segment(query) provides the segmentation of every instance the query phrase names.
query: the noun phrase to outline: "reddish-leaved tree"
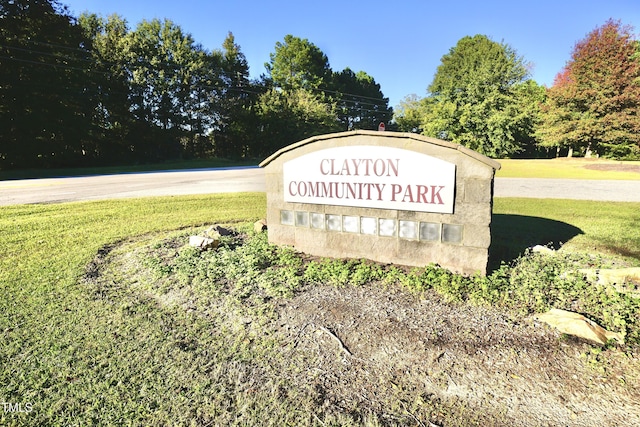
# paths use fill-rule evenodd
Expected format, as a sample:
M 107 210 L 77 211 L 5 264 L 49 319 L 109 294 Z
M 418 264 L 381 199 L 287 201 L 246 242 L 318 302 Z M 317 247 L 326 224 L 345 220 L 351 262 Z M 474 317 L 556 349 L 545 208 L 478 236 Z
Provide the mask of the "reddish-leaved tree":
M 548 89 L 546 102 L 542 109 L 542 122 L 537 134 L 542 146 L 565 147 L 578 150 L 587 155 L 593 152 L 609 157 L 628 158 L 640 156 L 640 58 L 637 41 L 633 37 L 631 27 L 623 26 L 617 21 L 609 20 L 601 27 L 597 28 L 576 44 L 570 60 L 557 76 L 552 87 Z

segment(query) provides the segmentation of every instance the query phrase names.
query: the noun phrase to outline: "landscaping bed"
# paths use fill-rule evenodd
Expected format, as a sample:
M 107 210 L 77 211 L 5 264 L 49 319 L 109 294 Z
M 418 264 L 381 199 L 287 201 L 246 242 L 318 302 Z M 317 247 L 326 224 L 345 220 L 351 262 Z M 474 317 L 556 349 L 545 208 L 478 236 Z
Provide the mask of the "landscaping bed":
M 576 277 L 561 279 L 551 277 L 561 264 L 569 268 L 611 264 L 617 261 L 561 252 L 554 261 L 545 260 L 543 255 L 529 254 L 486 279 L 457 276 L 433 266 L 412 270 L 355 260 L 320 260 L 267 244 L 265 236 L 242 229 L 223 239 L 218 250 L 204 251 L 186 246 L 187 232 L 133 239 L 103 249 L 88 267 L 84 281 L 96 298 L 107 299 L 123 285 L 149 303 L 175 314 L 185 315 L 218 337 L 217 347 L 232 349 L 221 358 L 214 357 L 216 375 L 211 380 L 224 385 L 210 388 L 212 402 L 226 402 L 226 411 L 202 408 L 195 422 L 223 424 L 279 423 L 293 425 L 424 425 L 435 426 L 490 425 L 520 426 L 543 425 L 599 426 L 640 424 L 640 370 L 635 324 L 628 326 L 629 343 L 622 345 L 611 342 L 605 347 L 562 334 L 535 320 L 535 313 L 553 306 L 596 307 L 589 297 L 580 299 L 569 290 L 583 279 Z M 517 295 L 503 277 L 536 275 L 540 296 L 529 290 Z M 215 352 L 197 337 L 182 343 L 185 352 L 198 354 Z M 635 302 L 619 296 L 620 311 L 633 310 Z M 188 381 L 183 392 L 188 402 L 190 390 Z M 619 321 L 634 322 L 633 314 Z M 557 284 L 545 288 L 545 279 Z

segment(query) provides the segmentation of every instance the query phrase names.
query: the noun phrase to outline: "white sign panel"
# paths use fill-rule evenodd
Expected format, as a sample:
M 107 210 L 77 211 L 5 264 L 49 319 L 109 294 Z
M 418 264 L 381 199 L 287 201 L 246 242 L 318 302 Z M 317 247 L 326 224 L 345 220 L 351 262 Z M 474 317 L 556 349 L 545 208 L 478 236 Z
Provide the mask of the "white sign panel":
M 414 211 L 444 213 L 453 213 L 456 165 L 418 152 L 396 148 L 380 146 L 346 146 L 326 149 L 307 154 L 284 163 L 283 168 L 284 192 L 284 201 L 291 202 Z

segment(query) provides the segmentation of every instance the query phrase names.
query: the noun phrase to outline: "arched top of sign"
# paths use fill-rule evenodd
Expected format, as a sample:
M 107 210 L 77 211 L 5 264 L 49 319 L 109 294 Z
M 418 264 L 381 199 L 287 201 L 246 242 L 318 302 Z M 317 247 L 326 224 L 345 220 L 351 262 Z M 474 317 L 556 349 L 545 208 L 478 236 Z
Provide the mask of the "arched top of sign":
M 314 136 L 287 146 L 280 149 L 262 161 L 259 166 L 266 167 L 285 153 L 289 153 L 305 146 L 346 138 L 370 137 L 385 138 L 402 143 L 403 140 L 411 140 L 455 150 L 467 156 L 496 170 L 501 168 L 500 163 L 465 147 L 451 142 L 412 133 L 407 133 L 387 131 L 383 132 L 365 130 L 350 131 Z
M 456 165 L 428 155 L 405 149 L 383 146 L 356 145 L 323 149 L 294 158 L 283 164 L 284 201 L 291 202 L 401 210 L 443 213 L 453 213 Z

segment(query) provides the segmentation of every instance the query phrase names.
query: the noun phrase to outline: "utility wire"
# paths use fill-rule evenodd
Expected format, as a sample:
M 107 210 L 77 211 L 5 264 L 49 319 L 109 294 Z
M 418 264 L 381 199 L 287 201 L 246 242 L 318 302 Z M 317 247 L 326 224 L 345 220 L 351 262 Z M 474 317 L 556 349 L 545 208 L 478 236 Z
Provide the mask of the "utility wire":
M 356 104 L 385 107 L 388 103 L 388 97 L 383 99 L 333 90 L 321 88 L 311 88 L 311 90 L 325 94 L 334 94 L 341 97 L 340 102 L 346 102 Z M 0 44 L 0 47 L 17 50 L 23 52 L 53 57 L 59 59 L 74 61 L 83 61 L 91 63 L 95 65 L 108 65 L 119 66 L 121 65 L 108 61 L 99 61 L 89 58 L 83 58 L 71 57 L 53 53 L 49 53 Z M 29 63 L 37 65 L 45 65 L 105 75 L 111 75 L 111 73 L 86 69 L 82 69 L 68 65 L 58 63 L 54 64 L 4 56 L 0 56 L 2 58 L 20 62 Z M 158 64 L 178 69 L 184 68 L 180 64 L 165 62 L 161 62 Z M 43 45 L 64 48 L 64 46 L 34 41 L 29 42 Z M 76 48 L 66 48 L 91 54 L 92 52 L 88 50 Z M 149 66 L 149 69 L 151 64 L 147 62 L 139 62 L 138 65 Z M 224 90 L 224 88 L 220 88 L 208 86 L 207 89 L 211 89 Z M 366 103 L 368 102 L 357 101 L 360 99 L 364 100 L 377 101 Z M 259 92 L 243 91 L 245 92 L 259 94 Z M 355 99 L 345 99 L 345 97 L 350 97 Z
M 88 69 L 84 69 L 62 64 L 53 64 L 35 61 L 11 57 L 0 55 L 0 59 L 6 59 L 14 61 L 19 62 L 27 63 L 36 65 L 47 66 L 54 68 L 62 68 L 66 69 L 79 71 L 105 75 L 108 76 L 112 75 L 111 73 L 107 73 Z
M 90 62 L 95 63 L 96 61 L 92 59 L 86 58 L 78 58 L 65 56 L 58 54 L 46 52 L 36 51 L 28 49 L 18 48 L 20 47 L 11 46 L 0 44 L 0 48 L 4 48 L 27 53 L 34 53 L 40 55 L 52 57 L 64 60 L 81 61 Z
M 110 89 L 106 91 L 101 91 L 97 88 L 81 85 L 76 86 L 66 86 L 62 88 L 69 91 L 71 96 L 102 95 L 117 95 L 132 96 L 131 92 L 114 91 Z M 31 89 L 32 88 L 47 89 L 51 87 L 48 85 L 31 82 L 23 84 L 19 82 L 16 84 L 5 85 L 4 88 L 0 88 L 6 90 L 11 88 L 20 87 Z M 389 112 L 385 110 L 375 110 L 358 106 L 355 111 L 380 114 L 386 114 Z M 335 108 L 339 109 L 336 113 L 340 115 L 348 115 L 349 111 L 339 111 L 344 109 L 351 110 L 354 109 L 342 104 L 344 101 L 339 101 Z M 226 90 L 240 93 L 253 94 L 259 94 L 262 92 L 247 90 L 243 88 L 223 88 Z M 215 99 L 207 98 L 204 102 L 215 103 Z M 205 86 L 205 88 L 214 89 L 220 89 L 210 86 Z M 345 101 L 348 102 L 354 102 L 352 101 Z
M 383 104 L 364 102 L 357 99 L 371 99 L 378 100 L 374 98 L 324 89 L 314 89 L 323 93 L 331 93 L 343 96 L 344 97 L 338 100 L 336 106 L 339 109 L 349 109 L 348 104 L 352 104 L 360 112 L 383 114 L 388 113 L 388 107 Z M 46 62 L 10 57 L 0 55 L 0 58 L 25 63 L 56 68 L 60 68 L 108 76 L 113 76 L 110 73 L 75 67 L 69 65 L 57 63 L 53 64 Z M 216 91 L 228 91 L 258 95 L 264 92 L 258 90 L 249 90 L 243 87 L 223 87 L 208 85 L 195 85 L 201 88 Z M 10 47 L 17 50 L 61 58 L 58 55 L 18 48 Z M 90 93 L 99 94 L 99 91 L 91 88 L 84 88 L 83 93 Z M 61 57 L 68 59 L 81 59 L 97 65 L 96 61 L 82 58 L 75 58 Z M 373 110 L 364 106 L 380 107 L 385 110 Z M 354 99 L 344 98 L 345 95 Z M 1 44 L 0 47 L 8 47 Z

